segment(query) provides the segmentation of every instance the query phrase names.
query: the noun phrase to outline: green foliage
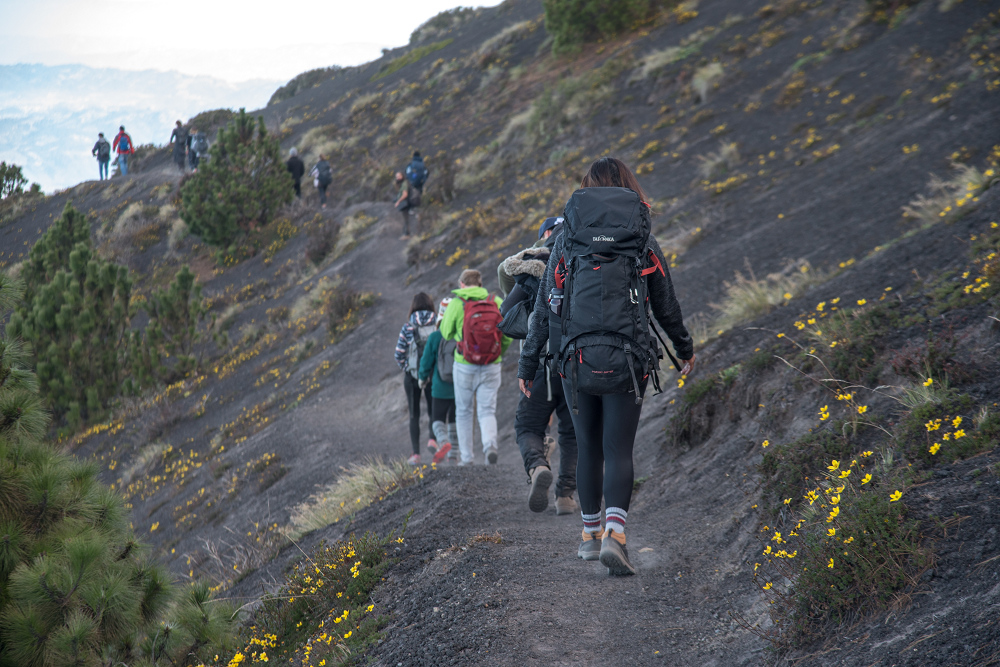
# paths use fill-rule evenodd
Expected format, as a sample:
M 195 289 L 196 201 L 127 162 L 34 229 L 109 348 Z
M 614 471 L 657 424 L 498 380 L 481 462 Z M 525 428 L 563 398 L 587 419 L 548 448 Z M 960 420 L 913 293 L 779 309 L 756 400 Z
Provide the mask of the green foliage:
M 239 639 L 242 654 L 249 655 L 263 650 L 275 664 L 290 664 L 305 648 L 314 665 L 326 660 L 326 665 L 341 665 L 350 654 L 362 651 L 379 638 L 379 631 L 389 619 L 377 613 L 369 600 L 370 595 L 394 560 L 388 557 L 387 551 L 389 544 L 404 541 L 392 534 L 381 538 L 370 533 L 361 537 L 328 546 L 322 542 L 301 562 L 288 573 L 281 589 L 272 595 L 266 595 L 254 614 L 252 626 L 244 626 Z
M 188 374 L 197 367 L 197 361 L 193 353 L 193 347 L 200 338 L 197 328 L 198 323 L 204 318 L 205 310 L 202 298 L 202 288 L 189 268 L 184 265 L 166 290 L 156 290 L 148 300 L 146 307 L 150 319 L 145 329 L 143 342 L 132 346 L 132 369 L 141 386 L 149 386 L 158 381 L 171 382 Z
M 969 395 L 952 395 L 939 402 L 926 403 L 913 409 L 900 423 L 897 438 L 908 461 L 915 464 L 933 465 L 937 460 L 956 461 L 970 457 L 993 448 L 997 443 L 995 427 L 988 418 L 976 429 L 971 415 L 976 403 Z
M 454 40 L 451 38 L 443 40 L 415 48 L 404 54 L 386 63 L 371 79 L 373 82 L 391 74 L 406 66 L 416 62 L 428 55 L 449 46 Z
M 553 51 L 557 53 L 568 51 L 583 43 L 613 36 L 623 31 L 631 29 L 649 17 L 655 4 L 649 0 L 543 0 L 546 29 L 553 38 Z
M 8 334 L 29 341 L 35 350 L 40 391 L 56 415 L 75 427 L 102 414 L 109 400 L 120 393 L 128 376 L 127 361 L 130 336 L 129 306 L 132 283 L 126 268 L 103 260 L 93 253 L 84 217 L 68 205 L 63 215 L 33 248 L 24 274 L 30 299 L 12 315 L 8 324 Z
M 794 508 L 800 504 L 807 490 L 815 486 L 815 480 L 822 476 L 823 468 L 829 460 L 846 458 L 854 448 L 850 439 L 843 435 L 843 423 L 836 423 L 832 428 L 810 433 L 790 443 L 773 443 L 763 450 L 763 458 L 759 468 L 764 480 L 765 498 L 779 502 L 772 511 L 777 513 L 784 499 L 791 498 L 790 506 Z
M 181 188 L 181 216 L 191 231 L 209 245 L 228 246 L 251 230 L 269 223 L 279 207 L 291 201 L 293 195 L 292 180 L 281 158 L 278 141 L 268 136 L 263 117 L 258 117 L 257 122 L 242 109 L 227 126 L 219 131 L 217 140 L 210 150 L 210 159 L 201 164 L 197 172 Z
M 21 167 L 12 163 L 0 162 L 0 199 L 5 199 L 9 197 L 23 193 L 23 186 L 29 182 L 23 175 Z
M 313 69 L 299 74 L 293 78 L 286 84 L 278 88 L 267 102 L 267 107 L 291 98 L 300 92 L 308 89 L 325 81 L 332 79 L 342 67 L 335 65 L 330 67 Z
M 36 391 L 38 386 L 21 343 L 8 336 L 0 340 L 0 667 L 53 667 L 114 664 L 193 665 L 226 646 L 231 611 L 221 604 L 201 608 L 194 615 L 191 602 L 198 589 L 171 606 L 171 587 L 164 570 L 150 559 L 129 528 L 129 514 L 121 498 L 98 481 L 96 464 L 76 460 L 40 441 L 48 420 Z M 4 276 L 0 280 L 0 316 L 5 315 L 23 292 L 19 283 Z M 164 645 L 157 652 L 149 649 L 158 642 Z M 171 629 L 168 640 L 162 638 L 166 627 Z M 202 589 L 201 601 L 207 601 L 207 589 Z

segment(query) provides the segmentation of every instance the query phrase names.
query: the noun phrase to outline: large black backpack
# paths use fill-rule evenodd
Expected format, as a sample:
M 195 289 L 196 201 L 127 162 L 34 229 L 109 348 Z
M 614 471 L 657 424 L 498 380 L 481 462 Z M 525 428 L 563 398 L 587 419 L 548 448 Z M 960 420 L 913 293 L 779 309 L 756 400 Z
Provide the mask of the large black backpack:
M 573 408 L 576 412 L 576 391 L 597 395 L 634 393 L 636 404 L 642 403 L 639 382 L 652 372 L 654 387 L 659 388 L 656 374 L 661 356 L 648 311 L 647 276 L 663 268 L 649 248 L 650 224 L 649 208 L 633 190 L 623 188 L 601 187 L 576 190 L 565 207 L 564 252 L 556 268 L 556 287 L 564 289 L 560 323 L 559 351 L 556 357 L 559 371 L 573 386 Z

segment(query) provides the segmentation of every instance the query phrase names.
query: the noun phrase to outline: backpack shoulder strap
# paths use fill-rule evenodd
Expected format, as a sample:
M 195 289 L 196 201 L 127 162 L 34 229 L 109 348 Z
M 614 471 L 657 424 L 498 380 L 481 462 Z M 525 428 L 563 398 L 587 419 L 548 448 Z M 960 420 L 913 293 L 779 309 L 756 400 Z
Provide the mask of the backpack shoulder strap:
M 665 278 L 665 270 L 657 255 L 653 251 L 652 249 L 648 249 L 648 254 L 651 264 L 649 267 L 640 271 L 640 276 L 647 276 L 659 271 Z

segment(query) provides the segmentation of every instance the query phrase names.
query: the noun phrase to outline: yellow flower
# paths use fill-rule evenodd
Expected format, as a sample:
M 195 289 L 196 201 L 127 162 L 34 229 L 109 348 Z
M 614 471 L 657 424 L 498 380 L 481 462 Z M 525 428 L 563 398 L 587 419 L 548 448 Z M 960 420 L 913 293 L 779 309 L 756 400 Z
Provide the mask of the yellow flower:
M 353 632 L 354 631 L 349 631 L 343 636 L 345 640 L 346 639 L 350 638 Z
M 832 509 L 827 519 L 828 523 L 832 522 L 839 514 L 840 510 L 839 506 L 832 507 Z
M 827 567 L 829 568 L 833 568 L 834 566 L 834 560 L 835 559 L 831 558 L 828 563 Z
M 839 469 L 840 462 L 837 460 L 832 460 L 830 465 L 826 467 L 828 468 L 827 469 L 831 471 L 835 471 Z
M 901 499 L 902 495 L 903 495 L 901 491 L 897 490 L 892 494 L 890 496 L 890 502 L 895 502 Z
M 923 386 L 928 387 L 932 385 L 933 383 L 933 379 L 931 378 L 927 378 L 923 384 Z
M 865 475 L 862 479 L 862 485 L 866 484 L 870 482 L 872 478 L 872 476 L 870 473 Z
M 768 590 L 772 588 L 772 584 L 770 581 L 763 586 L 763 590 Z
M 791 497 L 788 498 L 783 501 L 783 502 L 785 505 L 789 505 L 792 499 Z
M 872 456 L 873 452 L 869 450 L 867 451 L 862 452 L 861 456 L 864 457 Z
M 955 430 L 954 437 L 956 440 L 966 436 L 966 432 L 962 429 L 960 429 L 956 431 Z
M 954 428 L 958 428 L 961 424 L 962 422 L 962 418 L 961 416 L 957 416 L 952 420 L 952 424 Z
M 856 411 L 860 414 L 863 414 L 867 412 L 868 408 L 868 406 L 858 406 Z
M 678 388 L 682 388 L 683 387 L 685 383 L 683 379 L 678 379 L 677 383 Z
M 842 479 L 848 477 L 851 473 L 852 472 L 850 469 L 846 469 L 840 472 L 839 478 Z
M 262 652 L 260 656 L 259 660 L 263 662 L 268 662 L 269 660 L 268 656 L 267 656 L 266 652 Z
M 764 448 L 768 447 L 770 443 L 769 440 L 764 440 L 762 443 L 762 447 Z
M 843 541 L 843 543 L 848 544 L 852 543 L 854 541 L 854 537 L 853 536 Z
M 839 494 L 830 497 L 830 502 L 832 505 L 836 505 L 840 503 L 839 502 L 841 498 Z
M 772 549 L 770 545 L 768 545 L 763 552 L 763 555 L 769 555 L 772 551 Z
M 826 302 L 820 302 L 816 307 L 816 311 L 818 312 L 822 312 L 823 311 L 826 304 Z
M 936 442 L 932 444 L 932 445 L 929 449 L 929 453 L 933 454 L 934 455 L 939 451 L 941 446 L 939 443 Z
M 836 533 L 837 528 L 829 528 L 828 531 L 828 536 L 834 536 Z
M 866 299 L 859 299 L 857 302 L 858 305 L 861 306 L 865 305 L 867 303 Z

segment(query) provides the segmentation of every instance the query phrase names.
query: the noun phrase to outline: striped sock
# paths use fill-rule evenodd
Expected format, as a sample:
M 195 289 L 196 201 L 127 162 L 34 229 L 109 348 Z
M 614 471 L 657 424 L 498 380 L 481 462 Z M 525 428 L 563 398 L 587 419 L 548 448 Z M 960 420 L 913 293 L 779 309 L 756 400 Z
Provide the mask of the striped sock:
M 615 507 L 609 507 L 605 509 L 606 519 L 606 523 L 608 531 L 614 531 L 624 536 L 624 531 L 627 515 L 627 511 L 623 509 Z
M 586 514 L 581 512 L 584 527 L 583 530 L 588 533 L 602 533 L 601 520 L 601 516 L 600 512 L 593 514 Z

